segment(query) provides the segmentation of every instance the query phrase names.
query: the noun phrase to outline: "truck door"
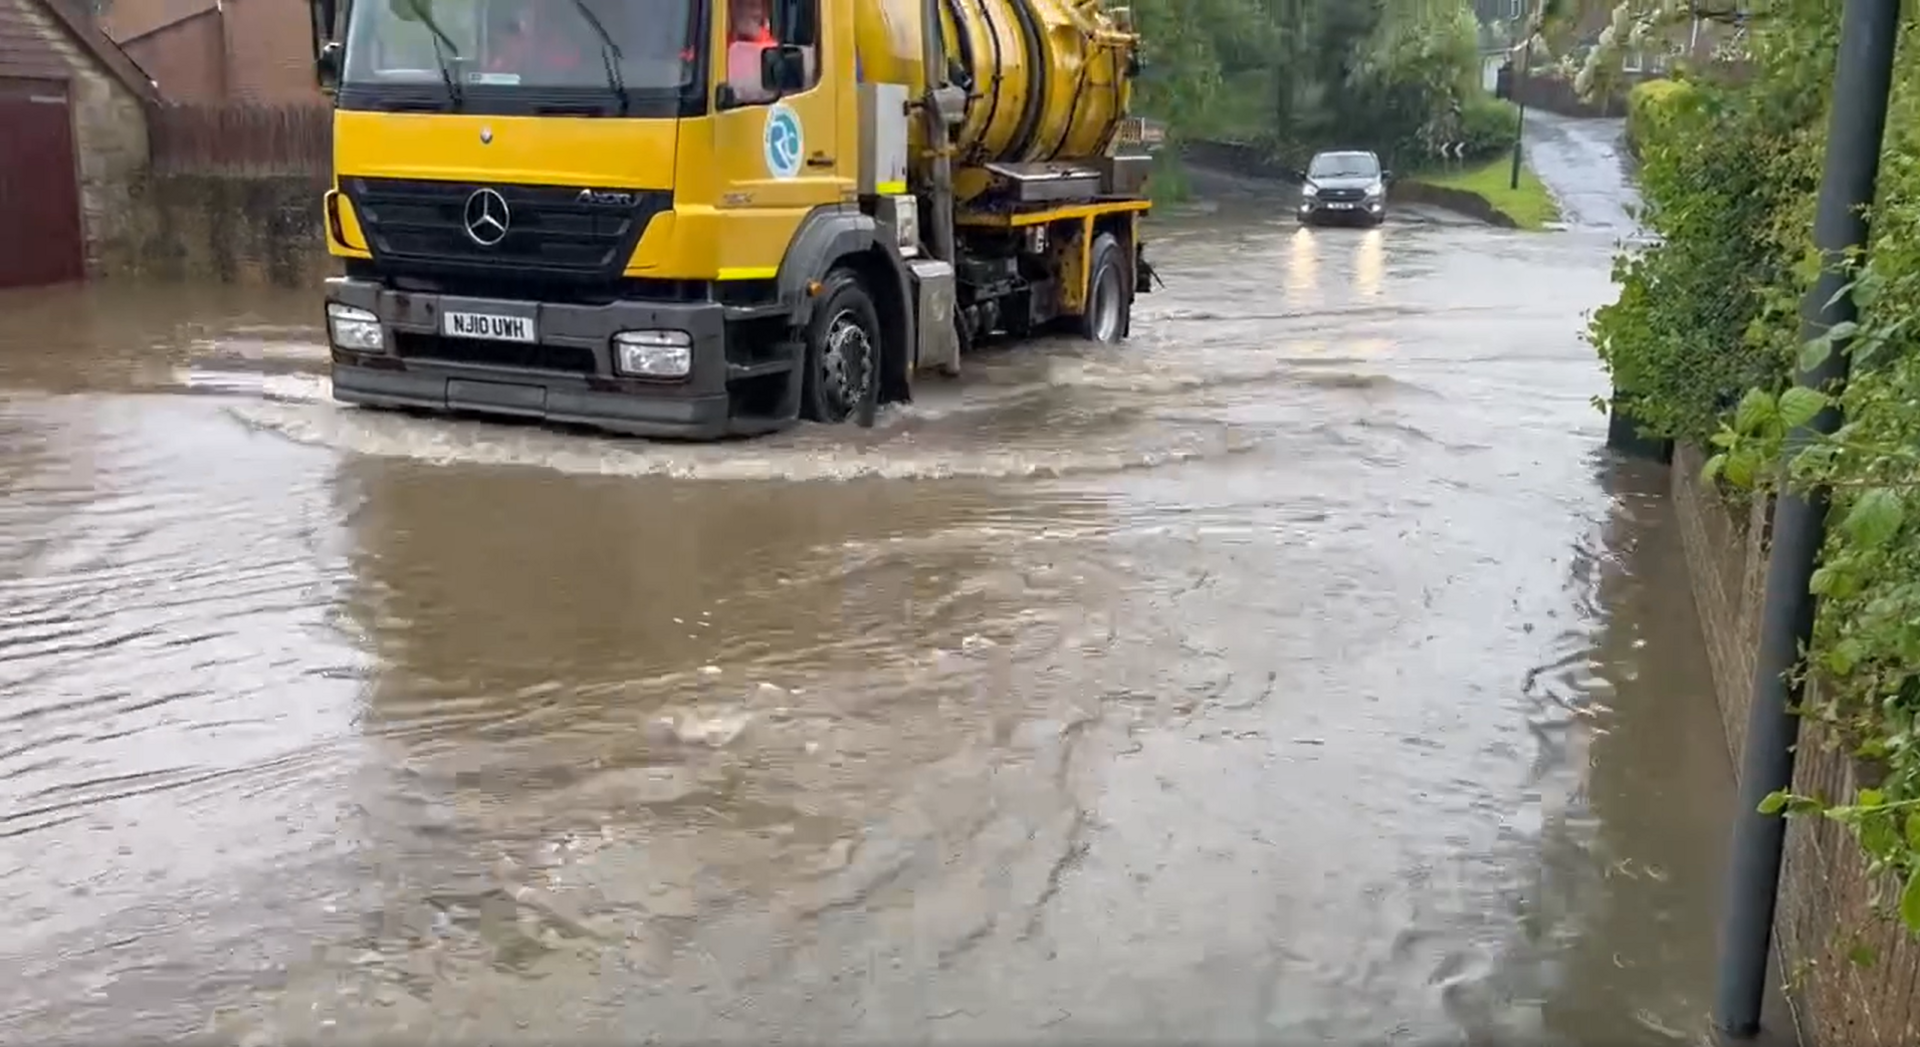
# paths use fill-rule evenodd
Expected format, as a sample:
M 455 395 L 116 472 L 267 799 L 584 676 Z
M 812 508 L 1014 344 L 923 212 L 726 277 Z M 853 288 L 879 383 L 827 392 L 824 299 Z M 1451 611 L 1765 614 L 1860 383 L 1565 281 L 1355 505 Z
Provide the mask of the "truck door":
M 719 83 L 728 84 L 740 104 L 716 115 L 715 140 L 722 208 L 729 212 L 727 242 L 721 246 L 722 277 L 767 278 L 774 273 L 801 218 L 813 208 L 849 197 L 853 193 L 858 159 L 840 115 L 853 91 L 851 19 L 844 27 L 822 18 L 823 0 L 717 0 L 727 14 L 714 64 Z M 776 44 L 800 47 L 805 61 L 805 86 L 777 98 L 761 89 L 761 52 Z

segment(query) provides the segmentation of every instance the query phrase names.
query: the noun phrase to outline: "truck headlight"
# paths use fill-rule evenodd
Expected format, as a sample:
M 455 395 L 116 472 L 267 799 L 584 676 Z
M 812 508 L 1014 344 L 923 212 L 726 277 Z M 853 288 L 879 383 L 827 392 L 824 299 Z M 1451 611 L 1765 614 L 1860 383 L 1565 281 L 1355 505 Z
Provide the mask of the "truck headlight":
M 330 337 L 334 346 L 347 350 L 361 352 L 382 352 L 386 346 L 379 319 L 370 311 L 338 303 L 328 303 L 326 307 Z
M 640 330 L 620 332 L 613 337 L 615 370 L 626 375 L 649 377 L 678 378 L 690 374 L 692 337 L 687 332 L 674 330 Z

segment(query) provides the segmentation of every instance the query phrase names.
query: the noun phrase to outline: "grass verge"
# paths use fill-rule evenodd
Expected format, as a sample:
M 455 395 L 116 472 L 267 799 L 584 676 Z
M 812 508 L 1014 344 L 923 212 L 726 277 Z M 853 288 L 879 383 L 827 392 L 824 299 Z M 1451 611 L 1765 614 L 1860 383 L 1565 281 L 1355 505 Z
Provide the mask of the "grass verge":
M 1550 193 L 1531 169 L 1523 165 L 1518 189 L 1511 189 L 1511 156 L 1503 156 L 1482 165 L 1451 171 L 1423 173 L 1413 176 L 1413 180 L 1426 184 L 1471 193 L 1482 198 L 1491 206 L 1509 217 L 1521 229 L 1538 230 L 1558 219 L 1559 213 Z

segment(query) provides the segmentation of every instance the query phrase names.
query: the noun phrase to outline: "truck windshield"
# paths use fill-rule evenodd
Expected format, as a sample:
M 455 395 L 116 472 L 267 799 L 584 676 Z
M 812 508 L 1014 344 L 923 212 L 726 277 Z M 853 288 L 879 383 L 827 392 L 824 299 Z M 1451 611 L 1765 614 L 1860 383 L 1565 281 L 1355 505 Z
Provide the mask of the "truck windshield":
M 362 0 L 351 7 L 341 84 L 367 86 L 454 82 L 464 94 L 467 88 L 517 88 L 645 92 L 680 89 L 694 78 L 696 0 Z
M 1379 176 L 1380 168 L 1376 158 L 1366 153 L 1328 153 L 1315 156 L 1309 165 L 1308 177 L 1314 179 L 1339 178 L 1370 178 Z

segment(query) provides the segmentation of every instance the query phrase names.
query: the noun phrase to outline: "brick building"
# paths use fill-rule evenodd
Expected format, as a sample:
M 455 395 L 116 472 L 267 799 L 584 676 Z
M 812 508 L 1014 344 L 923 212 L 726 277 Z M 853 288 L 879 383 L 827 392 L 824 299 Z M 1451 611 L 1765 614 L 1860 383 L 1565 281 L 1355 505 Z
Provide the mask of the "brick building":
M 1674 58 L 1685 58 L 1700 64 L 1717 58 L 1722 47 L 1738 38 L 1739 29 L 1724 18 L 1682 17 L 1653 30 L 1640 47 L 1630 49 L 1623 57 L 1623 72 L 1630 77 L 1664 76 Z M 1562 9 L 1567 13 L 1567 39 L 1560 44 L 1578 55 L 1595 44 L 1601 31 L 1609 24 L 1619 0 L 1569 0 Z M 1474 11 L 1483 26 L 1510 27 L 1538 8 L 1538 0 L 1473 0 Z M 1740 6 L 1739 0 L 1716 0 L 1701 6 L 1716 10 L 1732 10 Z M 1507 39 L 1501 42 L 1509 46 L 1514 42 Z
M 0 0 L 0 287 L 36 286 L 79 279 L 122 262 L 134 252 L 138 234 L 133 194 L 148 162 L 147 103 L 154 98 L 154 86 L 142 70 L 83 16 L 51 0 Z
M 305 0 L 110 0 L 99 17 L 100 26 L 152 76 L 166 101 L 182 103 L 239 102 L 274 105 L 325 101 L 314 82 L 309 8 Z

